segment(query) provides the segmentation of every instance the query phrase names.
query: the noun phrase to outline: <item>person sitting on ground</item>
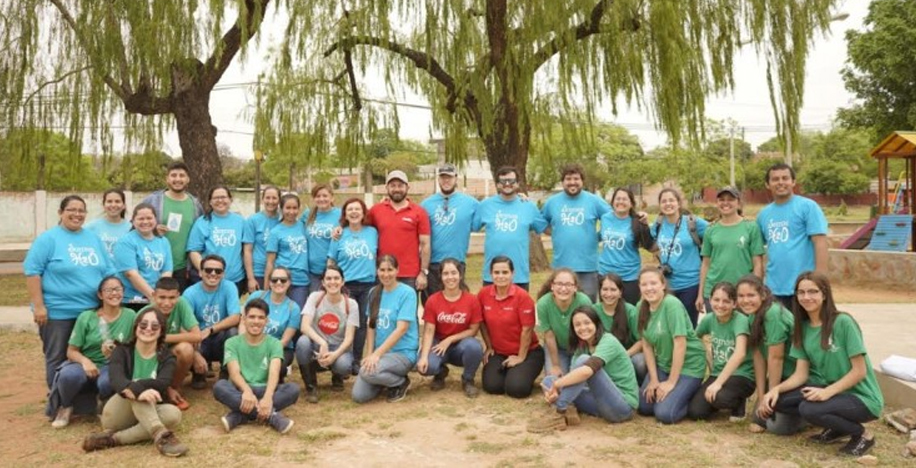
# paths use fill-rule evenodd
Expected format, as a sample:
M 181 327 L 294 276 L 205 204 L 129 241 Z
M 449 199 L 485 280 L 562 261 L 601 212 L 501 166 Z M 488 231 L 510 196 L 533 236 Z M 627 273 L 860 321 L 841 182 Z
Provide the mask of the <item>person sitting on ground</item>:
M 292 283 L 292 275 L 289 269 L 283 266 L 272 268 L 269 276 L 264 279 L 268 283 L 269 291 L 261 290 L 250 293 L 248 300 L 260 299 L 265 301 L 269 306 L 268 323 L 265 329 L 266 333 L 280 340 L 284 350 L 283 357 L 283 364 L 281 368 L 281 384 L 285 379 L 289 368 L 294 358 L 296 335 L 300 327 L 300 309 L 297 304 L 287 293 Z M 240 324 L 240 332 L 244 324 Z
M 244 329 L 242 333 L 227 340 L 225 344 L 225 357 L 224 364 L 228 370 L 229 379 L 221 379 L 214 385 L 213 392 L 215 399 L 231 410 L 220 420 L 227 433 L 239 425 L 254 421 L 268 424 L 282 435 L 288 433 L 294 425 L 293 421 L 280 412 L 296 402 L 300 391 L 298 385 L 290 382 L 279 383 L 283 356 L 283 350 L 280 341 L 264 332 L 268 319 L 269 305 L 262 300 L 256 299 L 245 304 L 244 317 Z
M 166 317 L 155 309 L 147 309 L 137 314 L 129 342 L 117 345 L 111 355 L 110 374 L 112 389 L 116 392 L 105 405 L 101 418 L 103 432 L 89 435 L 83 442 L 83 450 L 87 452 L 153 440 L 158 451 L 165 456 L 178 457 L 187 453 L 188 448 L 178 440 L 172 431 L 181 420 L 181 411 L 175 406 L 167 402 L 165 393 L 171 383 L 175 366 L 175 358 L 166 345 Z
M 125 342 L 130 335 L 136 312 L 121 306 L 124 290 L 123 283 L 115 276 L 108 276 L 102 280 L 98 287 L 97 296 L 101 303 L 98 309 L 85 311 L 79 315 L 70 338 L 67 353 L 68 361 L 59 368 L 48 400 L 47 415 L 54 418 L 51 424 L 53 428 L 63 428 L 69 424 L 77 394 L 94 389 L 103 400 L 109 398 L 113 393 L 110 382 L 108 367 L 110 357 L 116 342 Z
M 305 386 L 306 400 L 310 403 L 317 403 L 317 372 L 319 367 L 332 370 L 332 391 L 342 391 L 344 387 L 344 379 L 350 375 L 353 364 L 353 356 L 351 349 L 359 322 L 359 308 L 357 302 L 343 291 L 344 277 L 342 269 L 335 265 L 327 265 L 321 279 L 323 291 L 314 292 L 308 298 L 302 311 L 301 324 L 301 335 L 296 344 L 296 357 Z
M 568 348 L 569 338 L 568 334 L 572 312 L 580 306 L 591 306 L 591 300 L 589 296 L 579 290 L 579 283 L 578 276 L 573 270 L 564 267 L 555 269 L 542 286 L 537 295 L 536 309 L 538 325 L 535 330 L 541 334 L 541 342 L 546 349 L 548 358 L 545 372 L 549 375 L 560 376 L 568 372 L 570 367 L 571 352 Z
M 599 278 L 599 302 L 592 306 L 602 322 L 604 330 L 614 335 L 626 349 L 635 370 L 638 384 L 641 385 L 647 373 L 645 358 L 642 348 L 642 343 L 638 331 L 638 311 L 634 305 L 626 301 L 624 296 L 626 284 L 622 277 L 614 273 L 608 273 Z
M 479 394 L 474 384 L 474 377 L 482 361 L 483 349 L 476 337 L 483 319 L 479 303 L 476 297 L 468 291 L 461 274 L 462 264 L 455 258 L 444 258 L 439 264 L 440 277 L 437 283 L 442 285 L 443 289 L 429 297 L 424 308 L 424 329 L 421 350 L 417 368 L 420 374 L 434 376 L 430 389 L 434 391 L 443 389 L 449 372 L 448 364 L 463 366 L 462 387 L 467 398 L 474 398 Z
M 598 314 L 589 306 L 580 306 L 571 313 L 568 348 L 573 352 L 571 370 L 559 378 L 552 374 L 546 376 L 541 384 L 546 400 L 552 407 L 544 415 L 531 421 L 527 431 L 537 433 L 555 430 L 565 430 L 568 425 L 579 425 L 578 410 L 600 417 L 610 423 L 624 422 L 632 417 L 638 404 L 638 388 L 635 372 L 625 349 L 613 334 L 605 332 Z

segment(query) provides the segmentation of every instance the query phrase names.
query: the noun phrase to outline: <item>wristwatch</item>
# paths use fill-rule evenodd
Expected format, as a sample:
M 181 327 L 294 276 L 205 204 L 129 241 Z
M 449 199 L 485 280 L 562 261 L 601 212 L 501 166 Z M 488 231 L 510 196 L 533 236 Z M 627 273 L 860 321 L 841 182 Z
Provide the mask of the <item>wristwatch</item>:
M 424 268 L 420 271 L 426 276 L 428 276 L 429 272 L 430 271 L 426 268 Z

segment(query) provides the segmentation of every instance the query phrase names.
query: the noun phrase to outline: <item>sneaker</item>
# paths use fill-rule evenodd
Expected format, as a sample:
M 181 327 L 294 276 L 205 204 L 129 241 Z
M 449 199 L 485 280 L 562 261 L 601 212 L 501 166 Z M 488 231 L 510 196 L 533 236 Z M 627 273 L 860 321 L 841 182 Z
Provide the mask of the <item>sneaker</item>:
M 527 431 L 533 433 L 546 433 L 558 430 L 562 431 L 566 429 L 568 424 L 566 415 L 552 407 L 548 409 L 541 415 L 530 420 L 527 425 Z
M 462 388 L 467 398 L 475 398 L 478 396 L 479 392 L 475 385 L 474 385 L 473 381 L 469 380 L 462 380 Z
M 190 385 L 192 389 L 199 390 L 206 389 L 207 385 L 206 374 L 200 374 L 194 373 L 192 376 L 192 380 Z
M 292 428 L 295 422 L 293 421 L 279 412 L 274 412 L 268 419 L 268 424 L 274 429 L 282 435 L 288 433 Z
M 314 388 L 310 389 L 305 389 L 305 400 L 309 403 L 313 404 L 317 404 L 319 400 L 317 389 Z
M 579 415 L 577 409 L 574 405 L 570 404 L 564 413 L 567 425 L 572 426 L 576 426 L 581 424 L 581 419 Z
M 71 407 L 62 407 L 58 409 L 58 410 L 54 420 L 52 421 L 51 426 L 56 429 L 67 427 L 69 425 L 72 414 L 73 408 Z
M 821 433 L 813 435 L 808 437 L 808 440 L 815 443 L 824 444 L 831 444 L 837 442 L 846 436 L 836 431 L 831 429 L 824 429 Z
M 395 387 L 390 387 L 387 399 L 388 402 L 391 403 L 397 402 L 402 400 L 405 398 L 410 387 L 411 382 L 409 378 L 405 376 L 404 382 L 400 385 Z
M 344 389 L 344 377 L 340 376 L 336 374 L 332 374 L 331 383 L 331 391 L 336 392 L 342 392 Z
M 231 411 L 221 418 L 222 425 L 227 433 L 229 432 L 239 425 L 244 424 L 246 420 L 246 416 L 241 413 L 237 411 Z
M 92 433 L 85 438 L 82 445 L 82 449 L 86 452 L 89 452 L 106 449 L 114 447 L 118 445 L 112 433 L 108 432 Z
M 742 399 L 740 403 L 737 407 L 733 409 L 729 418 L 729 421 L 733 423 L 740 422 L 744 421 L 747 417 L 746 408 L 747 404 L 745 399 Z
M 157 449 L 162 455 L 170 457 L 180 457 L 188 452 L 188 447 L 181 443 L 171 430 L 165 430 L 158 433 L 155 439 L 155 445 Z
M 435 375 L 430 385 L 430 390 L 435 391 L 441 390 L 445 388 L 445 381 L 449 373 L 449 369 L 447 365 L 443 365 L 443 366 L 439 373 Z
M 857 457 L 864 456 L 875 444 L 875 438 L 867 439 L 863 436 L 859 436 L 857 437 L 852 437 L 848 443 L 843 447 L 839 449 L 840 453 L 846 454 Z

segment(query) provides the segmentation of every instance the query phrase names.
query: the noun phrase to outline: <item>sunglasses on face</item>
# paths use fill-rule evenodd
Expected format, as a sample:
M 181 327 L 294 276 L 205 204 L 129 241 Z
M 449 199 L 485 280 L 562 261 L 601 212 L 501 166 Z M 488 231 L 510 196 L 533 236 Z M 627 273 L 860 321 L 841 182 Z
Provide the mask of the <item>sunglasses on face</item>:
M 513 185 L 517 183 L 517 179 L 500 179 L 499 178 L 498 183 L 502 185 Z
M 138 324 L 138 328 L 141 330 L 145 330 L 149 329 L 155 332 L 160 330 L 160 325 L 158 322 L 142 321 Z
M 204 273 L 208 274 L 212 274 L 219 275 L 223 273 L 225 269 L 219 268 L 214 268 L 207 267 L 203 268 Z
M 289 280 L 288 278 L 282 277 L 271 277 L 269 282 L 273 283 L 286 284 Z

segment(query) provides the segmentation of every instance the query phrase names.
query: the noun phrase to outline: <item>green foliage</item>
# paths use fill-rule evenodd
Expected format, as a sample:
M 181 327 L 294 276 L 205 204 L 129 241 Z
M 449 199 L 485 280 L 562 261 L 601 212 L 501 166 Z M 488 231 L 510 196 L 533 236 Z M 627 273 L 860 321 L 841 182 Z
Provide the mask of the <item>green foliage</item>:
M 94 174 L 95 171 L 91 157 L 81 155 L 78 144 L 61 134 L 45 130 L 27 130 L 10 130 L 0 141 L 0 189 L 7 190 L 26 191 L 40 189 L 55 191 L 94 190 L 107 188 L 106 182 Z
M 164 175 L 169 164 L 174 161 L 170 156 L 160 151 L 149 151 L 142 153 L 134 153 L 126 154 L 118 158 L 103 158 L 103 173 L 107 174 L 108 183 L 112 186 L 116 186 L 135 191 L 152 191 L 162 188 Z M 104 169 L 107 165 L 108 169 Z
M 799 176 L 799 181 L 803 186 L 806 192 L 820 193 L 829 195 L 838 194 L 851 194 L 860 193 L 868 189 L 869 178 L 863 174 L 849 171 L 849 166 L 841 162 L 828 159 L 819 159 L 806 163 L 804 171 Z
M 838 121 L 846 127 L 866 127 L 871 129 L 870 141 L 874 145 L 894 130 L 916 130 L 916 83 L 913 79 L 916 74 L 916 30 L 912 27 L 916 20 L 916 2 L 905 0 L 873 0 L 870 4 L 864 31 L 847 31 L 846 36 L 848 51 L 848 64 L 842 72 L 847 89 L 858 97 L 858 102 L 850 108 L 842 109 L 838 114 Z

